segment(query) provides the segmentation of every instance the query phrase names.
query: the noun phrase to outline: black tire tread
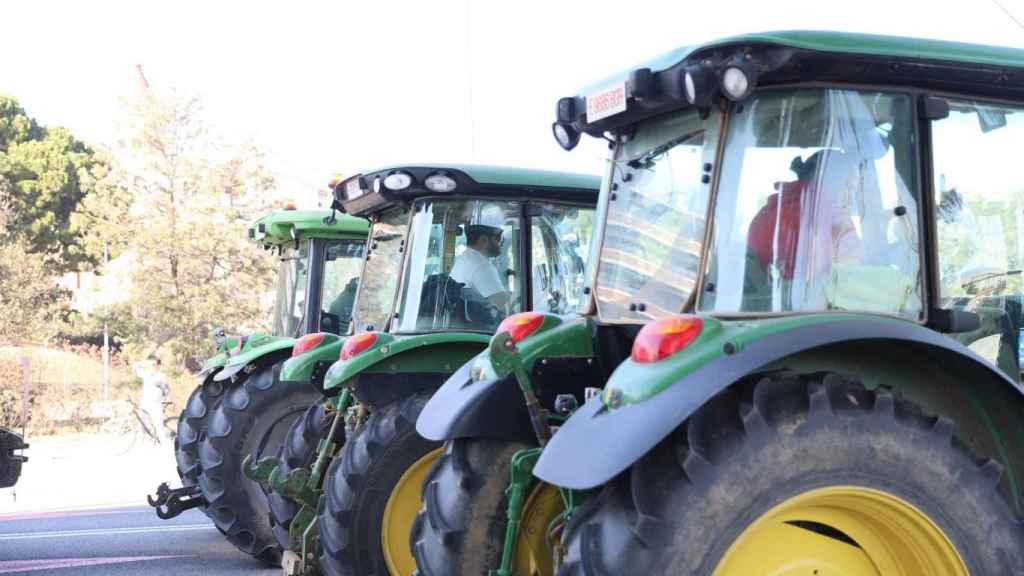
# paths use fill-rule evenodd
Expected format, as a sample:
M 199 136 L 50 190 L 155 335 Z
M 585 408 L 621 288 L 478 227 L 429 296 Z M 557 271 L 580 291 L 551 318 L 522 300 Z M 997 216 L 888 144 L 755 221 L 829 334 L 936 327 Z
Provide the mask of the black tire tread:
M 505 493 L 509 480 L 509 466 L 513 455 L 520 450 L 531 447 L 524 444 L 483 438 L 448 440 L 443 454 L 435 463 L 424 480 L 422 497 L 423 503 L 410 532 L 410 542 L 417 565 L 416 576 L 441 576 L 451 574 L 485 574 L 499 565 L 505 536 L 507 500 Z
M 279 470 L 284 474 L 299 468 L 310 469 L 317 456 L 317 448 L 320 440 L 328 435 L 332 419 L 328 418 L 323 402 L 317 402 L 309 407 L 302 417 L 298 418 L 292 423 L 285 441 L 278 450 L 276 455 L 280 463 Z M 289 548 L 289 531 L 292 520 L 299 510 L 300 505 L 276 492 L 271 491 L 268 495 L 272 528 L 276 540 L 283 550 Z
M 206 434 L 206 419 L 211 414 L 223 396 L 224 390 L 223 383 L 213 381 L 215 372 L 206 377 L 204 381 L 194 389 L 180 415 L 175 440 L 175 454 L 179 476 L 184 486 L 196 485 L 202 469 L 199 457 L 199 446 Z
M 662 442 L 583 505 L 571 519 L 562 538 L 567 553 L 558 576 L 633 574 L 709 574 L 725 549 L 722 543 L 706 550 L 703 559 L 675 550 L 672 569 L 660 563 L 667 561 L 651 551 L 669 549 L 678 542 L 708 542 L 716 521 L 727 522 L 716 515 L 713 504 L 701 508 L 701 527 L 675 522 L 685 507 L 713 499 L 701 500 L 725 473 L 718 470 L 740 455 L 771 448 L 771 439 L 829 426 L 848 431 L 882 431 L 907 440 L 902 450 L 940 457 L 959 472 L 956 482 L 941 486 L 950 496 L 969 494 L 978 507 L 987 511 L 986 550 L 971 550 L 969 564 L 982 567 L 983 573 L 1022 573 L 1024 560 L 1019 551 L 1022 525 L 998 487 L 1002 466 L 991 460 L 977 460 L 955 436 L 953 422 L 944 416 L 926 416 L 921 409 L 883 387 L 869 391 L 857 381 L 833 374 L 797 375 L 783 372 L 750 379 L 716 396 Z M 672 540 L 673 532 L 686 533 L 677 540 Z
M 372 482 L 375 469 L 388 462 L 390 453 L 404 442 L 416 442 L 434 448 L 439 446 L 420 437 L 415 430 L 416 419 L 430 397 L 430 392 L 423 392 L 401 399 L 384 408 L 373 413 L 354 435 L 348 439 L 339 456 L 332 463 L 324 483 L 324 493 L 320 500 L 319 513 L 320 538 L 318 547 L 321 573 L 327 576 L 358 574 L 362 576 L 387 576 L 387 569 L 375 563 L 373 550 L 360 549 L 361 536 L 366 537 L 370 529 L 366 526 L 353 524 L 365 502 L 363 497 L 370 487 L 380 489 Z M 373 534 L 368 537 L 379 541 L 379 534 Z
M 289 416 L 283 416 L 276 422 L 269 422 L 266 418 L 267 411 L 281 405 L 293 419 L 302 415 L 300 411 L 320 397 L 313 389 L 298 389 L 287 385 L 279 379 L 281 363 L 267 363 L 260 366 L 230 386 L 212 414 L 208 416 L 206 437 L 201 444 L 199 452 L 202 469 L 198 482 L 208 506 L 208 514 L 230 543 L 240 550 L 268 564 L 276 565 L 280 563 L 282 550 L 272 532 L 265 486 L 259 485 L 260 494 L 249 493 L 252 483 L 242 472 L 244 445 L 252 428 L 258 424 L 290 425 Z M 278 446 L 265 446 L 263 454 L 275 454 Z

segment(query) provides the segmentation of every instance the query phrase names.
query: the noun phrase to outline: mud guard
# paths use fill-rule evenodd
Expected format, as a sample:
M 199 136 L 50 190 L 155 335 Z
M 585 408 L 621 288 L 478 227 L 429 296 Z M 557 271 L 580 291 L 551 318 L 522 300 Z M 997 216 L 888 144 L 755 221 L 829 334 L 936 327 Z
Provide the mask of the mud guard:
M 283 351 L 290 351 L 294 343 L 294 339 L 290 338 L 276 338 L 268 341 L 243 352 L 232 356 L 228 358 L 226 363 L 222 370 L 214 376 L 214 381 L 221 382 L 228 380 L 242 370 L 248 365 L 272 354 L 279 353 Z
M 536 440 L 524 402 L 522 394 L 513 377 L 472 382 L 470 374 L 474 360 L 470 360 L 450 376 L 426 404 L 416 423 L 417 432 L 426 439 L 438 441 L 470 437 L 490 438 L 534 444 Z
M 593 397 L 565 422 L 547 445 L 534 470 L 535 476 L 557 486 L 576 489 L 589 489 L 605 483 L 625 470 L 666 437 L 712 397 L 755 370 L 794 354 L 824 345 L 863 340 L 889 340 L 893 343 L 927 347 L 940 353 L 960 355 L 1014 390 L 1019 398 L 1024 396 L 1019 385 L 975 353 L 949 337 L 915 324 L 899 322 L 860 319 L 823 322 L 794 328 L 785 332 L 751 342 L 735 353 L 722 355 L 701 366 L 653 397 L 612 410 L 607 408 L 600 397 Z
M 233 365 L 226 366 L 213 376 L 213 380 L 216 382 L 222 382 L 230 379 L 244 369 L 249 363 L 241 363 Z

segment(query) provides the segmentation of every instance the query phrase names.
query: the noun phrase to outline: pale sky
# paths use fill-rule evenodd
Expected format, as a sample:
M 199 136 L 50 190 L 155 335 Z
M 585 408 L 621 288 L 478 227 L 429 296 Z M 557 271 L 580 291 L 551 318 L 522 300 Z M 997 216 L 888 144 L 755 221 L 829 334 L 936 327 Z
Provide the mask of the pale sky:
M 212 128 L 234 140 L 251 139 L 264 149 L 280 186 L 303 204 L 310 204 L 333 172 L 351 173 L 388 164 L 411 162 L 478 162 L 599 173 L 607 151 L 603 144 L 587 139 L 572 153 L 564 153 L 549 133 L 557 98 L 574 93 L 577 88 L 675 47 L 744 32 L 789 29 L 825 29 L 925 37 L 1024 47 L 1024 31 L 991 0 L 868 0 L 836 2 L 825 0 L 735 0 L 725 3 L 631 1 L 627 2 L 518 0 L 514 2 L 452 1 L 299 2 L 277 3 L 178 0 L 174 2 L 93 2 L 35 0 L 4 4 L 0 41 L 0 92 L 12 94 L 44 125 L 65 125 L 87 141 L 106 145 L 115 139 L 121 100 L 136 93 L 135 63 L 141 63 L 152 86 L 201 96 Z M 1024 0 L 998 0 L 1019 19 L 1024 20 Z

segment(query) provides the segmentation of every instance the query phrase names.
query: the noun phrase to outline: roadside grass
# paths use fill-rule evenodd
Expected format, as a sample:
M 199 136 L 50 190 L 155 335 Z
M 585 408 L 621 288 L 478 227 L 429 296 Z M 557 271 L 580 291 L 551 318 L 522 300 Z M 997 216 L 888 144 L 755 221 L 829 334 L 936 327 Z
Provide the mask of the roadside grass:
M 96 431 L 110 417 L 127 413 L 131 410 L 130 402 L 137 402 L 142 382 L 118 356 L 112 356 L 105 395 L 102 356 L 100 348 L 84 346 L 63 348 L 31 347 L 0 347 L 0 425 L 26 431 L 28 435 L 53 435 Z M 190 375 L 169 373 L 171 388 L 168 400 L 172 403 L 165 411 L 166 416 L 177 416 L 194 386 L 194 379 Z M 26 389 L 22 359 L 28 359 L 28 384 Z

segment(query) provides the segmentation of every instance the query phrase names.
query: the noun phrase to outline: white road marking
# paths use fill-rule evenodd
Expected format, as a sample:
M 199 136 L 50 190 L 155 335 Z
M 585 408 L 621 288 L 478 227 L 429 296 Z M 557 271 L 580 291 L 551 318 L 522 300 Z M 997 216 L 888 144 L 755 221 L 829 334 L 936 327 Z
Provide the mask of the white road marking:
M 124 535 L 134 534 L 165 533 L 184 531 L 212 530 L 216 528 L 211 524 L 189 524 L 185 525 L 155 526 L 126 528 L 72 530 L 62 531 L 16 533 L 0 533 L 0 541 L 10 541 L 53 538 L 65 538 Z
M 41 560 L 28 560 L 0 561 L 0 574 L 48 570 L 63 568 L 69 568 L 95 566 L 168 559 L 173 559 L 189 557 L 184 555 L 157 556 L 90 558 L 49 559 Z

